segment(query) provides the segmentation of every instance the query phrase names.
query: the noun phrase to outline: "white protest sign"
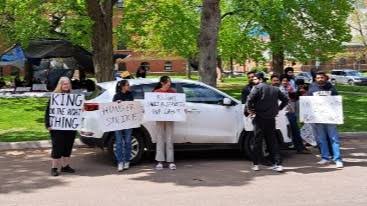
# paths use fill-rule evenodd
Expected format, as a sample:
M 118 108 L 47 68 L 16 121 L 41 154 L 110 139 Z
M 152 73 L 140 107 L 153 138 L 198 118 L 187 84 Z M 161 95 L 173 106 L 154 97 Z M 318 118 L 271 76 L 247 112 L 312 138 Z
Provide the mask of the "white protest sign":
M 16 87 L 15 92 L 30 92 L 31 91 L 31 87 Z
M 144 108 L 145 112 L 144 117 L 144 121 L 186 121 L 186 114 L 185 110 L 186 106 L 186 98 L 185 94 L 177 93 L 163 93 L 149 92 L 145 94 Z
M 342 124 L 344 123 L 342 103 L 342 96 L 300 96 L 300 121 L 306 123 L 314 123 L 335 124 Z
M 143 117 L 143 109 L 141 103 L 136 101 L 122 101 L 124 102 L 116 103 L 118 102 L 106 103 L 100 104 L 99 111 L 101 119 L 101 127 L 104 132 L 120 130 L 140 127 Z
M 32 84 L 32 91 L 47 91 L 47 85 L 45 84 Z
M 84 102 L 84 95 L 80 94 L 55 93 L 54 93 L 51 94 L 49 114 L 50 118 L 50 125 L 52 129 L 59 130 L 77 130 L 80 124 L 80 117 L 82 109 Z

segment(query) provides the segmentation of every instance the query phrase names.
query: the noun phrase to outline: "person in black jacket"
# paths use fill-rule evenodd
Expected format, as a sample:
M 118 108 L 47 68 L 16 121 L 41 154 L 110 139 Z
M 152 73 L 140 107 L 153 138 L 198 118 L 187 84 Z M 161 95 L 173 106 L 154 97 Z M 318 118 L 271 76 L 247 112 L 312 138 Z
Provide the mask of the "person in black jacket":
M 241 100 L 242 104 L 245 104 L 247 99 L 247 97 L 250 93 L 252 88 L 254 85 L 252 81 L 252 79 L 255 75 L 256 73 L 253 71 L 251 71 L 247 73 L 248 81 L 249 82 L 248 85 L 247 85 L 242 89 L 241 94 Z
M 115 131 L 115 142 L 116 146 L 115 155 L 117 162 L 117 170 L 120 172 L 124 170 L 125 169 L 129 169 L 130 165 L 131 153 L 131 138 L 133 129 L 126 129 L 122 130 L 119 130 Z M 130 101 L 134 101 L 134 98 L 132 92 L 130 92 L 129 88 L 129 84 L 128 80 L 122 80 L 118 82 L 116 89 L 116 93 L 113 98 L 113 102 Z
M 283 171 L 278 143 L 275 135 L 276 131 L 275 124 L 275 118 L 279 111 L 283 109 L 288 103 L 288 99 L 277 87 L 271 86 L 265 83 L 266 79 L 262 73 L 257 73 L 253 79 L 254 86 L 252 90 L 247 99 L 246 105 L 247 111 L 253 118 L 254 127 L 255 143 L 254 147 L 253 164 L 254 164 L 252 169 L 255 171 L 259 171 L 259 165 L 262 155 L 262 146 L 263 138 L 265 138 L 266 144 L 271 156 L 272 161 L 273 165 L 272 169 L 279 172 Z M 281 104 L 277 103 L 280 99 Z
M 76 135 L 76 130 L 54 130 L 51 128 L 49 111 L 50 107 L 50 102 L 49 100 L 45 113 L 45 127 L 49 130 L 52 142 L 52 149 L 51 153 L 52 161 L 51 176 L 59 176 L 58 167 L 61 166 L 61 172 L 72 173 L 76 171 L 70 167 L 70 158 L 74 142 Z M 70 93 L 71 89 L 71 83 L 69 77 L 61 77 L 59 80 L 54 93 Z

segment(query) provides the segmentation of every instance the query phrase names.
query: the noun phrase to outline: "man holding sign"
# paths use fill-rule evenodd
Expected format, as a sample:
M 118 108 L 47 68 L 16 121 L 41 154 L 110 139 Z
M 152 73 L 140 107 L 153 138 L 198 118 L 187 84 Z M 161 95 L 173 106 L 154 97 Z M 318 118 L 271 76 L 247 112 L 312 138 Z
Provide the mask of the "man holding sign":
M 302 120 L 306 123 L 314 123 L 313 127 L 316 134 L 315 135 L 320 145 L 321 154 L 322 160 L 317 163 L 323 165 L 330 163 L 330 155 L 328 143 L 328 139 L 330 141 L 333 153 L 333 159 L 336 164 L 336 168 L 343 168 L 343 163 L 341 157 L 340 148 L 340 144 L 339 135 L 337 129 L 336 124 L 342 124 L 342 114 L 334 115 L 338 113 L 337 110 L 342 111 L 341 97 L 335 99 L 336 101 L 329 101 L 325 100 L 321 103 L 317 104 L 317 97 L 313 97 L 314 99 L 313 101 L 309 101 L 309 104 L 306 103 L 306 99 L 300 100 L 300 112 L 301 122 Z M 323 98 L 319 96 L 334 96 L 338 94 L 335 88 L 331 83 L 327 81 L 328 77 L 324 72 L 318 72 L 316 75 L 316 82 L 312 84 L 308 92 L 309 96 L 318 96 L 321 98 Z M 324 111 L 319 111 L 321 107 L 323 107 L 329 102 L 328 106 L 331 112 Z M 312 111 L 307 112 L 301 111 L 310 106 Z M 312 117 L 312 112 L 319 116 L 316 117 Z
M 76 134 L 76 131 L 80 124 L 80 116 L 82 109 L 84 100 L 84 96 L 79 94 L 70 94 L 71 90 L 71 84 L 69 78 L 65 77 L 61 77 L 56 88 L 52 94 L 45 113 L 45 126 L 50 132 L 52 143 L 52 150 L 51 154 L 52 160 L 51 176 L 59 176 L 58 167 L 61 166 L 61 172 L 74 173 L 74 169 L 70 167 L 70 158 Z

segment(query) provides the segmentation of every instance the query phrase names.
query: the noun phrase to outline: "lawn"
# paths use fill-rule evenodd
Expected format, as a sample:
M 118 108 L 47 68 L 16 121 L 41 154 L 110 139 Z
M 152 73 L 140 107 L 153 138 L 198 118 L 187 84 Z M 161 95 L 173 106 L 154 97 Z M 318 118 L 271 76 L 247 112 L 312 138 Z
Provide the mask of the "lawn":
M 48 139 L 48 133 L 44 127 L 44 112 L 47 100 L 43 98 L 28 98 L 6 99 L 0 99 L 0 142 L 9 142 Z M 347 132 L 367 131 L 367 87 L 357 86 L 338 85 L 337 88 L 343 96 L 344 106 L 345 124 L 339 127 L 340 131 Z M 224 79 L 224 82 L 219 84 L 219 89 L 238 99 L 239 99 L 241 89 L 247 82 L 246 77 L 237 77 L 235 78 L 228 78 Z

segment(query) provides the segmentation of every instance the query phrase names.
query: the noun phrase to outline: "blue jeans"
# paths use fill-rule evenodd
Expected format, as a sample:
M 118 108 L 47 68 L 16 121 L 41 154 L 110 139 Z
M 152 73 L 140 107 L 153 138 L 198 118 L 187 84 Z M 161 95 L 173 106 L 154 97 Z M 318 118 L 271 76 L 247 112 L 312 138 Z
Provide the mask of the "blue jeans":
M 333 160 L 336 161 L 341 161 L 340 144 L 339 136 L 336 125 L 334 124 L 320 124 L 318 123 L 313 125 L 314 128 L 317 134 L 317 137 L 321 152 L 321 155 L 322 159 L 329 160 L 330 158 L 330 153 L 328 143 L 328 137 L 331 144 L 331 146 L 333 153 Z
M 132 130 L 134 129 L 124 129 L 126 130 L 121 130 L 115 131 L 115 140 L 116 148 L 115 153 L 116 159 L 118 163 L 122 163 L 129 162 L 131 158 L 131 140 Z
M 286 115 L 289 121 L 292 133 L 292 141 L 295 147 L 298 152 L 303 152 L 301 151 L 305 150 L 305 145 L 304 147 L 303 141 L 300 134 L 300 130 L 297 122 L 297 118 L 296 113 L 290 112 L 286 114 Z

